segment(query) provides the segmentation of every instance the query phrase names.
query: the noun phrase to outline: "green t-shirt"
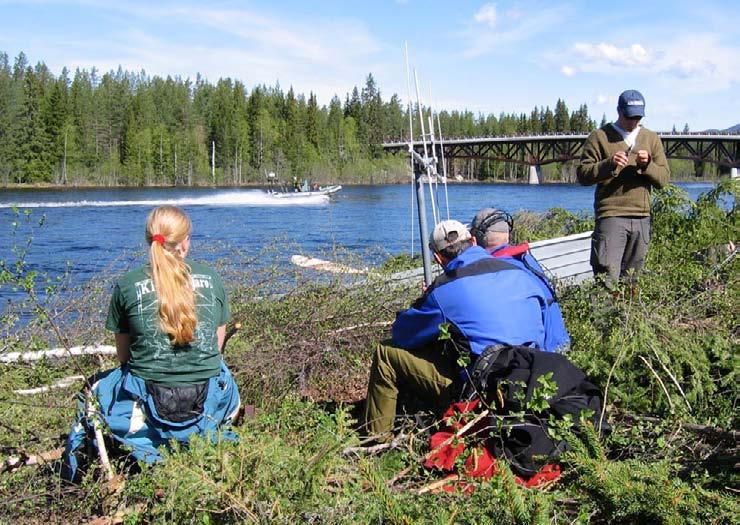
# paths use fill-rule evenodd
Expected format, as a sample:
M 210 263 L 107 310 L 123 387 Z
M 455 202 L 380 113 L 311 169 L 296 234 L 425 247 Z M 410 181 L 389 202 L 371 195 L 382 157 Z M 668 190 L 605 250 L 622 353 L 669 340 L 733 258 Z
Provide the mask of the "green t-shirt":
M 191 384 L 205 381 L 219 373 L 221 360 L 216 331 L 218 327 L 226 324 L 230 318 L 230 311 L 223 284 L 220 278 L 215 272 L 204 265 L 187 260 L 193 281 L 197 315 L 197 323 L 193 341 L 187 344 L 174 346 L 169 337 L 159 326 L 158 301 L 148 264 L 126 274 L 118 282 L 113 291 L 106 324 L 107 329 L 116 333 L 126 333 L 130 335 L 130 359 L 128 363 L 132 372 L 144 379 L 169 384 Z

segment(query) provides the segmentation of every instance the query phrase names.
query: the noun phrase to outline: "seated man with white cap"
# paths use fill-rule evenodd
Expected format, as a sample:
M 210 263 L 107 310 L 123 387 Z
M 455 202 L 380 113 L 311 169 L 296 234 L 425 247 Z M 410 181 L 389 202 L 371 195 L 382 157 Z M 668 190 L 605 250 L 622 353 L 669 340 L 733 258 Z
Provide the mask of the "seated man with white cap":
M 476 241 L 464 225 L 454 219 L 438 223 L 431 236 L 430 245 L 435 259 L 445 270 L 411 307 L 398 313 L 392 328 L 392 339 L 377 345 L 370 374 L 365 414 L 366 431 L 371 435 L 387 437 L 392 432 L 399 392 L 412 396 L 433 410 L 444 409 L 460 395 L 462 379 L 460 359 L 467 356 L 472 363 L 487 347 L 498 344 L 519 345 L 542 348 L 544 343 L 542 307 L 547 300 L 542 290 L 525 271 L 511 263 L 491 257 Z
M 511 237 L 513 230 L 513 219 L 509 213 L 495 208 L 484 208 L 477 213 L 471 223 L 470 231 L 477 243 L 493 256 L 514 264 L 526 271 L 542 290 L 547 300 L 542 309 L 545 332 L 545 338 L 542 350 L 548 351 L 565 352 L 570 348 L 570 337 L 566 328 L 555 290 L 545 274 L 543 268 L 529 250 L 529 246 L 527 242 L 516 245 L 510 245 Z

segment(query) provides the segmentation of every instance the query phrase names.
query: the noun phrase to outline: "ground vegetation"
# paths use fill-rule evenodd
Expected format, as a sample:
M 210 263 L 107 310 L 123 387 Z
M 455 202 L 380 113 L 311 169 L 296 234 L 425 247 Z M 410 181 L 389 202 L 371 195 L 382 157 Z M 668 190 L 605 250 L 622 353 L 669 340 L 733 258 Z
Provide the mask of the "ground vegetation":
M 240 330 L 230 339 L 225 354 L 246 402 L 257 410 L 238 427 L 239 441 L 215 443 L 195 438 L 188 448 L 175 447 L 160 466 L 136 468 L 119 458 L 113 465 L 126 482 L 110 485 L 94 467 L 79 486 L 62 483 L 55 474 L 55 462 L 0 473 L 0 516 L 15 523 L 82 521 L 100 518 L 100 523 L 288 523 L 734 523 L 737 516 L 737 369 L 739 273 L 737 261 L 727 247 L 738 236 L 737 182 L 726 181 L 694 203 L 674 185 L 655 195 L 654 239 L 639 290 L 607 290 L 596 282 L 560 289 L 560 300 L 573 343 L 569 356 L 603 390 L 611 434 L 600 439 L 591 426 L 570 437 L 571 449 L 558 459 L 565 475 L 556 483 L 537 490 L 518 486 L 508 468 L 487 482 L 471 480 L 473 492 L 431 492 L 441 474 L 422 468 L 431 424 L 429 417 L 399 416 L 396 441 L 379 448 L 363 441 L 357 426 L 373 343 L 386 337 L 394 315 L 419 293 L 418 283 L 389 282 L 388 273 L 416 263 L 402 258 L 388 262 L 383 273 L 330 280 L 323 276 L 277 268 L 244 273 L 251 255 L 235 254 L 219 268 L 227 279 Z M 54 300 L 63 282 L 50 282 L 24 268 L 24 252 L 33 249 L 33 231 L 44 226 L 38 216 L 17 210 L 15 259 L 1 262 L 0 287 L 26 292 L 26 301 L 4 311 L 2 352 L 111 341 L 101 330 L 112 274 L 61 302 Z M 14 391 L 48 384 L 72 374 L 86 375 L 114 364 L 110 358 L 85 357 L 71 360 L 0 364 L 0 449 L 4 460 L 60 447 L 74 413 L 74 388 L 23 396 Z M 545 214 L 520 216 L 520 241 L 590 230 L 591 218 L 555 209 Z M 363 266 L 351 257 L 342 257 L 343 264 Z

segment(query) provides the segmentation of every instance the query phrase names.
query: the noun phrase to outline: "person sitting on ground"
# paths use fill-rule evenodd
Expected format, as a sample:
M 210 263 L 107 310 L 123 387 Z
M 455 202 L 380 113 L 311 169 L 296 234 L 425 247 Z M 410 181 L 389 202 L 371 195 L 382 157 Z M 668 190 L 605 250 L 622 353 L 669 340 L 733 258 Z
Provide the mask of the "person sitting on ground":
M 94 424 L 93 418 L 102 420 L 111 437 L 130 448 L 135 459 L 151 462 L 160 459 L 158 448 L 173 439 L 185 443 L 192 434 L 209 434 L 214 440 L 219 429 L 231 424 L 240 407 L 240 398 L 236 384 L 221 355 L 230 310 L 223 284 L 218 274 L 208 267 L 185 258 L 190 250 L 191 222 L 185 212 L 175 206 L 163 206 L 152 210 L 147 219 L 145 236 L 149 249 L 149 263 L 120 277 L 114 288 L 105 328 L 115 333 L 116 348 L 120 367 L 104 372 L 90 381 L 91 394 L 96 400 L 79 409 L 77 423 L 70 432 L 64 456 L 63 476 L 75 480 L 84 455 L 86 438 Z M 90 415 L 91 406 L 100 408 L 98 414 Z M 232 439 L 236 436 L 227 431 L 220 435 Z
M 493 208 L 484 208 L 477 213 L 471 223 L 471 233 L 479 245 L 495 257 L 501 258 L 527 271 L 542 290 L 547 300 L 543 309 L 545 333 L 545 338 L 543 350 L 548 351 L 566 352 L 570 346 L 570 339 L 557 298 L 555 289 L 548 279 L 542 267 L 529 250 L 528 242 L 513 246 L 509 244 L 513 229 L 513 219 L 507 212 Z
M 398 313 L 392 328 L 392 340 L 377 344 L 371 368 L 365 412 L 365 431 L 379 439 L 387 439 L 392 433 L 399 391 L 412 395 L 432 410 L 441 411 L 457 398 L 461 392 L 464 374 L 460 364 L 468 360 L 473 361 L 489 346 L 498 344 L 521 345 L 540 348 L 544 345 L 544 328 L 541 310 L 546 299 L 541 289 L 526 272 L 511 263 L 491 257 L 484 249 L 478 246 L 466 227 L 458 221 L 448 220 L 438 224 L 431 235 L 430 244 L 435 259 L 445 270 L 411 307 Z

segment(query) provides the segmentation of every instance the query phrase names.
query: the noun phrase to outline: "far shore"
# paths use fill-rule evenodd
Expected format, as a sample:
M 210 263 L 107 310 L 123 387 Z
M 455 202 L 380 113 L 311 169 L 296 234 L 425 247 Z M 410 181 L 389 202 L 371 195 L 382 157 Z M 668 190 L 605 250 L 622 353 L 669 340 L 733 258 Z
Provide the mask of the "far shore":
M 271 186 L 261 182 L 246 182 L 238 185 L 231 184 L 225 185 L 213 185 L 195 184 L 190 186 L 184 185 L 135 185 L 131 186 L 123 185 L 65 184 L 45 183 L 16 183 L 0 184 L 0 189 L 17 190 L 74 190 L 97 189 L 182 189 L 191 188 L 234 189 L 244 188 L 265 189 Z M 528 185 L 527 181 L 523 180 L 449 180 L 448 184 L 452 185 L 485 184 L 511 184 Z M 683 177 L 672 178 L 670 182 L 679 182 L 688 183 L 692 182 L 711 183 L 716 183 L 719 179 L 715 177 L 696 177 L 691 175 Z M 344 186 L 375 186 L 408 184 L 405 182 L 368 183 L 364 182 L 340 182 L 323 184 L 321 185 L 340 184 Z M 546 180 L 540 184 L 546 185 L 567 184 L 578 184 L 574 181 Z M 285 188 L 290 189 L 288 185 L 276 187 L 278 189 Z

